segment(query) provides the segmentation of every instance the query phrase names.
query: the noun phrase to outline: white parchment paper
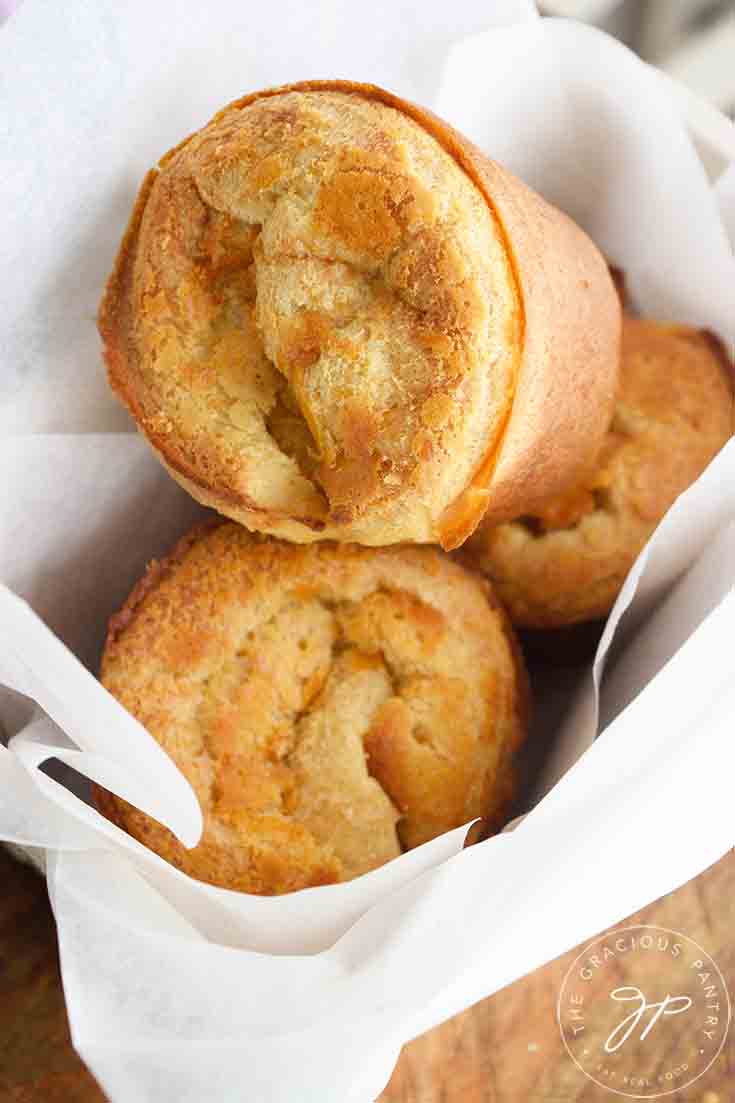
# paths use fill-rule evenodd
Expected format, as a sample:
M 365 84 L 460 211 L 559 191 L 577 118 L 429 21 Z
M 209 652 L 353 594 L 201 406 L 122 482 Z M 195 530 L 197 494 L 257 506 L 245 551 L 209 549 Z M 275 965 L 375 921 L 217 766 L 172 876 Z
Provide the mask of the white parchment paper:
M 723 854 L 735 840 L 731 799 L 735 682 L 729 657 L 735 629 L 735 445 L 731 444 L 671 510 L 634 569 L 610 619 L 596 662 L 554 743 L 539 803 L 515 830 L 463 851 L 464 828 L 442 837 L 355 881 L 272 899 L 235 894 L 191 881 L 121 832 L 38 768 L 50 756 L 134 801 L 191 845 L 200 830 L 200 813 L 189 787 L 158 747 L 92 678 L 106 624 L 150 559 L 165 552 L 200 511 L 160 468 L 106 389 L 94 324 L 97 302 L 139 180 L 159 155 L 230 99 L 259 86 L 322 75 L 371 80 L 432 105 L 485 149 L 578 218 L 626 273 L 641 312 L 707 326 L 731 343 L 735 334 L 735 264 L 726 233 L 732 176 L 710 185 L 663 82 L 617 43 L 588 27 L 538 19 L 528 2 L 431 4 L 418 20 L 409 0 L 359 6 L 274 0 L 262 12 L 230 0 L 204 5 L 103 0 L 27 0 L 0 32 L 1 201 L 0 580 L 0 719 L 10 743 L 0 747 L 0 838 L 44 850 L 73 1040 L 113 1103 L 201 1103 L 202 1099 L 258 1103 L 364 1103 L 380 1093 L 403 1042 L 536 967 L 692 877 Z

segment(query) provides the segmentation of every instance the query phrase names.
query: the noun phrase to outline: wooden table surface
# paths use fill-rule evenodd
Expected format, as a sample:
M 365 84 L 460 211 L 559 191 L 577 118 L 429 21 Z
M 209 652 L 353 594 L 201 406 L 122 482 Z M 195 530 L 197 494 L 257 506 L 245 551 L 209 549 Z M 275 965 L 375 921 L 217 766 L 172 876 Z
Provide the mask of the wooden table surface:
M 622 1098 L 591 1082 L 575 1067 L 563 1046 L 554 1014 L 563 976 L 576 954 L 575 950 L 505 989 L 406 1046 L 380 1103 L 614 1103 Z M 0 848 L 0 1093 L 0 1103 L 105 1103 L 103 1094 L 75 1054 L 70 1043 L 59 975 L 54 927 L 43 880 Z M 643 910 L 629 921 L 652 924 L 686 933 L 714 957 L 735 996 L 735 853 L 729 855 L 684 887 Z M 695 1084 L 665 1098 L 672 1103 L 735 1103 L 735 1025 L 717 1061 Z

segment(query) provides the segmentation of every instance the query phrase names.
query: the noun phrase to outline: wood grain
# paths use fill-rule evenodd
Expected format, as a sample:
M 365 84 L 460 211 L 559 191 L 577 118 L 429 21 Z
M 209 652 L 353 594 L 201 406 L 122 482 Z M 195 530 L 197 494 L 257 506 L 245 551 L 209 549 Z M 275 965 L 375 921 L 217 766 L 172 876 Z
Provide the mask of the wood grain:
M 622 1098 L 600 1088 L 579 1072 L 564 1050 L 555 1018 L 556 1001 L 563 976 L 578 951 L 574 950 L 406 1046 L 380 1103 L 614 1103 Z M 0 1103 L 105 1103 L 103 1094 L 71 1048 L 59 976 L 54 928 L 43 880 L 0 849 L 0 1083 Z M 735 941 L 733 905 L 735 894 L 735 856 L 732 852 L 698 878 L 628 920 L 680 930 L 701 944 L 717 960 L 731 991 L 735 993 Z M 735 1099 L 735 1027 L 716 1063 L 694 1086 L 666 1098 L 671 1103 L 733 1103 Z
M 588 1080 L 576 1067 L 564 1049 L 556 1019 L 556 1006 L 562 980 L 581 947 L 561 957 L 404 1047 L 400 1061 L 379 1103 L 612 1103 L 623 1099 Z M 716 959 L 732 994 L 735 990 L 735 854 L 731 853 L 685 886 L 615 926 L 645 923 L 681 931 L 704 947 Z M 672 1103 L 732 1103 L 735 1099 L 735 1030 L 733 1026 L 721 1055 L 709 1071 L 689 1088 L 665 1098 Z
M 104 1103 L 104 1097 L 71 1046 L 61 986 L 54 924 L 46 892 L 45 882 L 36 871 L 16 861 L 0 846 L 0 1031 L 0 1101 L 7 1103 Z

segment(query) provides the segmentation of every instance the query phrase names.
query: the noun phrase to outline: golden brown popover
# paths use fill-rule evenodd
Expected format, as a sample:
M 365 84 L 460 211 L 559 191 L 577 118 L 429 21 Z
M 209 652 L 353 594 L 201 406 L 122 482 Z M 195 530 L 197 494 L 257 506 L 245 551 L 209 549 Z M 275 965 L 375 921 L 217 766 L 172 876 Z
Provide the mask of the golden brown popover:
M 588 477 L 532 514 L 499 526 L 484 522 L 462 550 L 462 557 L 491 578 L 517 626 L 555 628 L 606 616 L 636 558 L 673 501 L 699 476 L 734 432 L 732 368 L 720 343 L 708 333 L 680 325 L 669 325 L 626 317 L 623 325 L 621 379 L 613 420 L 601 453 Z
M 111 624 L 101 669 L 103 685 L 138 719 L 169 754 L 192 784 L 204 812 L 204 834 L 197 848 L 186 850 L 167 829 L 105 790 L 96 789 L 100 810 L 131 834 L 194 878 L 238 890 L 269 895 L 349 879 L 482 814 L 498 825 L 514 791 L 513 758 L 527 727 L 527 681 L 513 633 L 487 582 L 432 548 L 369 549 L 328 543 L 300 546 L 252 535 L 236 524 L 224 522 L 193 531 L 164 562 L 153 565 Z
M 581 471 L 599 448 L 610 416 L 617 375 L 620 309 L 603 257 L 580 229 L 431 113 L 370 85 L 328 80 L 254 93 L 224 108 L 210 123 L 165 155 L 143 184 L 100 310 L 99 322 L 111 383 L 172 475 L 200 501 L 253 529 L 303 543 L 327 538 L 379 545 L 405 541 L 459 545 L 489 510 L 498 521 L 531 509 Z

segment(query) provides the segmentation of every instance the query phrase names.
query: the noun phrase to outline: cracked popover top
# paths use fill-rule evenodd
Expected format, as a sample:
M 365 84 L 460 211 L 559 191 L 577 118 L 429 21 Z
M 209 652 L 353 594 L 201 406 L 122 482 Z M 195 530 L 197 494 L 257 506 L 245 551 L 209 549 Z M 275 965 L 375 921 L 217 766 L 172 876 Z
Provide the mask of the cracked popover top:
M 638 554 L 676 498 L 694 482 L 735 431 L 732 368 L 720 343 L 706 332 L 684 326 L 626 317 L 623 324 L 620 386 L 612 422 L 599 458 L 588 476 L 561 496 L 548 500 L 542 509 L 504 525 L 482 524 L 462 550 L 462 558 L 483 571 L 492 580 L 516 625 L 539 628 L 560 627 L 606 616 Z
M 430 548 L 370 549 L 329 543 L 299 546 L 252 535 L 234 523 L 195 529 L 163 563 L 154 564 L 111 624 L 101 669 L 102 682 L 166 750 L 192 784 L 204 813 L 204 834 L 197 848 L 186 850 L 167 829 L 104 790 L 97 790 L 98 805 L 113 821 L 193 877 L 236 890 L 270 894 L 350 879 L 449 829 L 482 815 L 497 825 L 514 791 L 513 753 L 526 734 L 527 681 L 511 627 L 484 580 Z
M 581 231 L 431 115 L 369 86 L 332 82 L 258 93 L 230 106 L 164 157 L 144 183 L 102 304 L 99 321 L 112 384 L 171 473 L 198 499 L 253 529 L 303 543 L 328 537 L 379 546 L 400 541 L 460 543 L 486 510 L 494 482 L 498 507 L 525 506 L 528 494 L 551 489 L 599 445 L 612 398 L 617 352 L 617 299 L 600 255 Z

